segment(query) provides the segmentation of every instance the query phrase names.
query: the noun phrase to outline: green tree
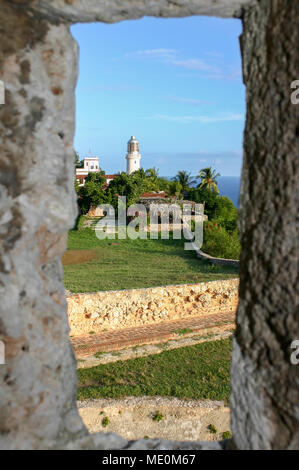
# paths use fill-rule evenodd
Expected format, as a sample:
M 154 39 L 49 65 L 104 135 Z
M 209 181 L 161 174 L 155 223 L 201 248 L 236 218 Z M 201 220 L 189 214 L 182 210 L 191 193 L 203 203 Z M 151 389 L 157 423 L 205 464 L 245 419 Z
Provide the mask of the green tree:
M 214 211 L 214 216 L 218 223 L 220 225 L 226 229 L 227 231 L 231 233 L 237 229 L 238 219 L 238 212 L 237 208 L 233 204 L 232 200 L 225 196 L 218 196 L 216 199 Z
M 206 253 L 212 256 L 231 259 L 239 259 L 240 255 L 241 247 L 239 239 L 238 231 L 234 230 L 231 234 L 227 231 L 215 221 L 210 221 L 208 222 L 204 222 L 204 226 L 203 241 L 202 250 Z
M 102 189 L 106 183 L 105 171 L 100 171 L 98 172 L 90 172 L 85 179 L 85 184 L 91 182 L 98 184 Z
M 140 169 L 129 175 L 123 172 L 111 181 L 107 189 L 107 196 L 112 201 L 112 205 L 117 209 L 117 195 L 126 196 L 127 200 L 127 207 L 138 202 L 142 193 L 153 191 L 169 191 L 170 182 L 165 178 L 158 177 L 158 172 L 154 167 L 146 170 Z
M 170 183 L 168 191 L 170 195 L 177 196 L 175 197 L 179 198 L 183 195 L 182 194 L 183 189 L 181 183 L 178 181 L 172 181 Z
M 146 186 L 144 182 L 145 180 L 142 172 L 141 175 L 139 170 L 129 175 L 123 172 L 111 181 L 106 191 L 108 196 L 114 206 L 116 210 L 118 208 L 114 205 L 117 203 L 117 195 L 122 196 L 126 196 L 127 200 L 127 207 L 138 202 L 141 194 L 144 192 Z
M 195 180 L 192 180 L 191 173 L 189 173 L 185 171 L 179 171 L 175 177 L 172 180 L 180 183 L 182 187 L 182 191 L 185 192 L 189 190 L 191 185 L 195 183 Z
M 201 180 L 201 183 L 198 185 L 199 189 L 209 189 L 210 191 L 214 191 L 219 194 L 219 190 L 217 184 L 217 178 L 221 175 L 218 173 L 216 173 L 216 170 L 212 170 L 211 166 L 206 168 L 202 169 L 199 172 L 198 176 Z
M 83 214 L 87 213 L 91 206 L 97 206 L 101 204 L 106 203 L 107 197 L 104 187 L 106 182 L 105 173 L 103 171 L 99 172 L 89 173 L 85 180 L 85 185 L 79 188 L 78 195 L 78 203 L 81 210 Z
M 153 168 L 147 169 L 145 172 L 147 177 L 155 179 L 158 179 L 159 175 L 159 171 L 154 166 Z
M 80 188 L 79 183 L 77 179 L 75 177 L 74 185 L 75 191 L 78 195 Z
M 130 174 L 135 176 L 134 177 L 142 179 L 142 180 L 146 178 L 147 176 L 146 172 L 143 168 L 139 168 L 141 169 L 137 170 L 133 173 Z
M 215 216 L 215 212 L 216 202 L 218 194 L 214 191 L 211 191 L 205 187 L 203 188 L 192 188 L 187 192 L 186 196 L 188 200 L 194 201 L 198 203 L 204 204 L 204 211 L 206 215 L 207 215 L 209 219 L 213 219 Z
M 84 163 L 83 160 L 80 160 L 80 157 L 78 152 L 76 151 L 74 151 L 75 157 L 75 167 L 78 168 L 83 168 Z

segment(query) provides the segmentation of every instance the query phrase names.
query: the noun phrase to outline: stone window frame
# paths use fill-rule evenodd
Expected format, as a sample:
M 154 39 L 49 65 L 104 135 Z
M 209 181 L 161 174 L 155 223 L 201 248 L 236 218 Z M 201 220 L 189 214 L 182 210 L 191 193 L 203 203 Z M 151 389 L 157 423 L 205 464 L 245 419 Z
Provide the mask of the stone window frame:
M 74 92 L 77 76 L 77 46 L 69 31 L 70 24 L 81 22 L 113 22 L 147 16 L 170 17 L 205 15 L 242 18 L 244 30 L 240 39 L 247 104 L 240 206 L 241 255 L 239 301 L 231 371 L 231 417 L 233 437 L 231 444 L 240 449 L 299 448 L 298 421 L 298 370 L 290 361 L 290 346 L 298 333 L 297 309 L 296 192 L 298 133 L 298 106 L 290 102 L 290 84 L 297 79 L 299 3 L 292 0 L 203 0 L 128 0 L 107 2 L 96 0 L 11 1 L 1 0 L 2 13 L 1 17 L 0 74 L 5 86 L 5 104 L 0 106 L 1 169 L 0 216 L 2 242 L 0 249 L 0 287 L 3 294 L 0 306 L 0 340 L 5 343 L 6 365 L 0 366 L 1 388 L 0 448 L 68 448 L 114 449 L 119 448 L 194 449 L 221 448 L 221 443 L 183 443 L 155 440 L 128 442 L 117 435 L 89 434 L 79 417 L 76 405 L 76 366 L 68 335 L 65 294 L 62 282 L 61 256 L 66 247 L 67 231 L 73 226 L 76 215 L 73 142 L 74 126 Z

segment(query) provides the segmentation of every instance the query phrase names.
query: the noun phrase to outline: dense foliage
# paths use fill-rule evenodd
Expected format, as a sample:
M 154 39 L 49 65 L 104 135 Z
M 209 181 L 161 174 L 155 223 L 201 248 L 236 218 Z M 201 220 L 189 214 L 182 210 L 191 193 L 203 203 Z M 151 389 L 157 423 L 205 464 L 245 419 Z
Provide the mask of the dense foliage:
M 82 214 L 86 214 L 91 206 L 97 206 L 101 204 L 111 204 L 117 212 L 118 206 L 118 196 L 126 196 L 126 207 L 139 202 L 141 193 L 165 191 L 169 197 L 181 198 L 204 204 L 204 211 L 210 223 L 205 225 L 203 250 L 214 256 L 231 258 L 239 258 L 240 244 L 238 234 L 238 212 L 232 201 L 227 196 L 220 196 L 217 184 L 218 174 L 210 166 L 199 171 L 198 177 L 202 180 L 197 186 L 193 187 L 196 181 L 192 180 L 191 174 L 185 171 L 180 171 L 171 181 L 159 176 L 157 169 L 153 168 L 145 170 L 141 169 L 129 175 L 124 172 L 117 175 L 107 187 L 104 172 L 92 173 L 88 175 L 84 186 L 80 187 L 75 182 L 75 187 L 78 194 L 78 201 Z
M 204 227 L 202 251 L 211 255 L 215 257 L 231 259 L 239 259 L 241 247 L 239 239 L 238 231 L 229 232 L 222 226 L 217 223 L 217 221 L 212 221 L 210 222 L 205 222 Z
M 170 195 L 179 195 L 181 192 L 181 186 L 177 183 L 171 182 L 165 178 L 159 176 L 155 167 L 147 170 L 141 169 L 129 175 L 124 172 L 117 175 L 106 188 L 104 172 L 94 173 L 89 173 L 85 181 L 85 185 L 80 187 L 75 181 L 75 189 L 78 195 L 78 203 L 82 213 L 86 214 L 91 206 L 97 206 L 101 204 L 111 204 L 117 211 L 117 196 L 126 196 L 127 200 L 127 207 L 138 202 L 142 193 L 147 192 L 152 192 L 165 191 Z
M 77 186 L 78 199 L 78 203 L 82 213 L 87 213 L 91 205 L 97 206 L 107 201 L 107 195 L 104 189 L 105 184 L 106 180 L 103 171 L 96 173 L 89 173 L 85 180 L 85 184 L 81 187 Z

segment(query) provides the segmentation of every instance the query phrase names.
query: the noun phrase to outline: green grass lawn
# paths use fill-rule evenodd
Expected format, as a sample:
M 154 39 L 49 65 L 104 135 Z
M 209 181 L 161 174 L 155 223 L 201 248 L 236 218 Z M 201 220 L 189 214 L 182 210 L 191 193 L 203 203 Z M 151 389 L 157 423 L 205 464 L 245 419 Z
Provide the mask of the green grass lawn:
M 93 229 L 88 228 L 77 231 L 73 230 L 69 232 L 68 250 L 80 250 L 80 256 L 84 256 L 84 249 L 88 255 L 92 250 L 94 257 L 88 261 L 64 266 L 64 287 L 72 292 L 92 292 L 102 290 L 113 290 L 201 282 L 238 277 L 238 269 L 228 266 L 214 266 L 204 261 L 198 259 L 193 251 L 184 250 L 184 240 L 149 240 L 117 240 L 98 240 Z
M 176 397 L 182 399 L 202 399 L 223 400 L 228 403 L 230 388 L 230 366 L 232 343 L 231 338 L 217 341 L 206 342 L 145 357 L 101 365 L 87 369 L 78 369 L 78 400 L 93 398 L 119 398 L 127 396 L 155 396 Z

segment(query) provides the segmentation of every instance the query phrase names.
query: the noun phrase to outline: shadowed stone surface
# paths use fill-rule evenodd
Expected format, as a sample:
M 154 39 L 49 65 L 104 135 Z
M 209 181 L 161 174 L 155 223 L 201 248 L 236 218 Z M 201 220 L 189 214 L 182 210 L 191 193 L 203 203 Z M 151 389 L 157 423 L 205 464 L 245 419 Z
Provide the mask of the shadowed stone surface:
M 82 426 L 75 410 L 75 394 L 76 380 L 75 363 L 70 345 L 60 258 L 66 246 L 66 230 L 72 226 L 76 212 L 75 197 L 73 193 L 73 154 L 72 145 L 74 125 L 74 90 L 77 73 L 77 47 L 66 26 L 37 20 L 19 8 L 15 12 L 1 1 L 1 36 L 0 75 L 4 82 L 6 103 L 0 107 L 0 173 L 0 231 L 2 241 L 0 247 L 0 338 L 6 345 L 6 366 L 0 366 L 0 448 L 52 447 L 59 440 L 69 438 Z M 66 203 L 63 212 L 60 207 L 62 199 Z M 64 134 L 63 140 L 59 135 L 62 130 Z
M 250 0 L 179 0 L 175 1 L 165 0 L 110 0 L 108 5 L 106 0 L 59 0 L 51 1 L 43 0 L 38 3 L 38 8 L 48 16 L 54 17 L 58 16 L 72 22 L 101 21 L 110 23 L 126 19 L 136 19 L 145 16 L 168 17 L 179 17 L 195 15 L 206 15 L 224 17 L 240 17 L 243 7 L 253 2 Z M 36 8 L 35 2 L 32 2 L 33 8 Z
M 234 438 L 239 448 L 279 449 L 299 448 L 299 385 L 298 366 L 292 365 L 290 359 L 292 341 L 299 338 L 298 283 L 298 247 L 297 242 L 298 224 L 297 205 L 298 200 L 299 106 L 291 103 L 291 82 L 299 76 L 299 32 L 298 27 L 299 3 L 289 0 L 265 1 L 258 2 L 260 7 L 248 9 L 243 19 L 244 29 L 241 40 L 244 78 L 247 89 L 247 119 L 244 137 L 244 157 L 240 205 L 240 225 L 242 246 L 239 299 L 236 340 L 233 355 L 231 376 L 232 392 L 231 396 L 232 424 Z
M 290 82 L 295 79 L 295 62 L 298 55 L 298 33 L 296 29 L 299 3 L 291 0 L 261 0 L 257 2 L 226 0 L 181 0 L 95 1 L 58 0 L 50 2 L 31 0 L 21 2 L 0 0 L 1 13 L 0 76 L 5 83 L 5 105 L 0 105 L 0 235 L 0 338 L 6 345 L 6 365 L 0 367 L 0 448 L 95 448 L 102 449 L 125 448 L 187 449 L 212 448 L 210 443 L 181 443 L 158 440 L 128 442 L 116 435 L 88 435 L 76 409 L 76 367 L 70 345 L 60 259 L 66 245 L 66 235 L 75 218 L 73 134 L 74 130 L 74 90 L 77 74 L 77 47 L 70 34 L 68 22 L 85 21 L 102 21 L 111 22 L 148 15 L 157 16 L 179 16 L 199 14 L 244 16 L 244 29 L 242 43 L 245 79 L 248 91 L 248 104 L 240 222 L 243 246 L 237 340 L 233 354 L 232 381 L 233 390 L 231 403 L 234 438 L 239 448 L 273 448 L 298 446 L 298 375 L 289 360 L 289 345 L 298 332 L 295 314 L 296 268 L 294 255 L 295 241 L 295 147 L 298 143 L 298 107 L 290 106 Z

